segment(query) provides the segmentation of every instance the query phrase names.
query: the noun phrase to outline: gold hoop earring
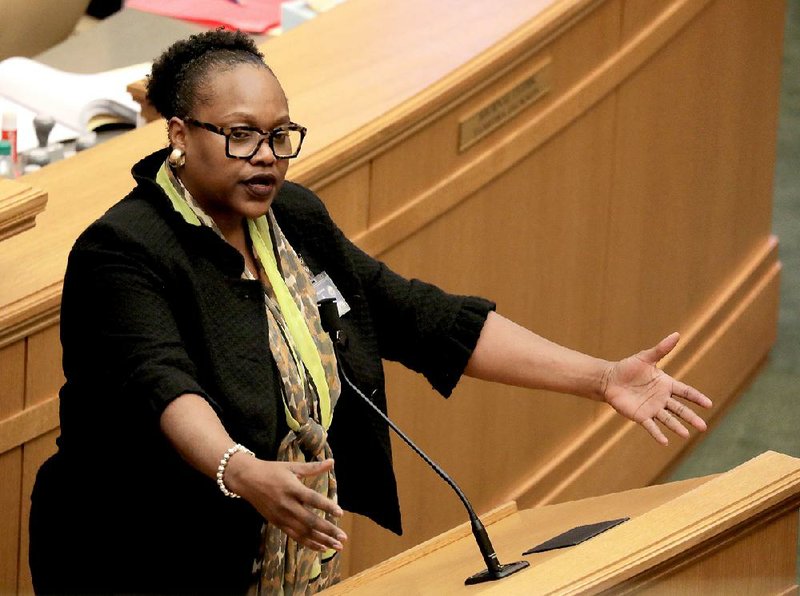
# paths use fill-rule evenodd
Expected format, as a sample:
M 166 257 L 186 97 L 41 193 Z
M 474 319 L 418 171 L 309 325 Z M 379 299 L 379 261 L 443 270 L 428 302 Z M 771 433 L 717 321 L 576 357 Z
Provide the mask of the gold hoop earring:
M 185 154 L 183 150 L 179 148 L 174 148 L 171 152 L 168 159 L 169 163 L 174 167 L 178 168 L 182 167 L 185 163 Z

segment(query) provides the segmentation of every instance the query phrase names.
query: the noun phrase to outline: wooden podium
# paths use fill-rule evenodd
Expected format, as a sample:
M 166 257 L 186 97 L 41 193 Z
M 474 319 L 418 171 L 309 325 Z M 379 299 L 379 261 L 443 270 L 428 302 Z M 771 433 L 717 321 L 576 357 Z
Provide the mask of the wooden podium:
M 512 502 L 483 518 L 502 563 L 522 559 L 521 552 L 573 527 L 621 517 L 632 519 L 579 545 L 524 557 L 532 566 L 503 580 L 465 587 L 464 579 L 479 570 L 483 563 L 466 523 L 361 573 L 324 592 L 328 594 L 582 594 L 586 593 L 725 594 L 797 594 L 795 567 L 800 496 L 800 460 L 770 451 L 724 474 L 633 490 L 554 505 L 518 511 Z

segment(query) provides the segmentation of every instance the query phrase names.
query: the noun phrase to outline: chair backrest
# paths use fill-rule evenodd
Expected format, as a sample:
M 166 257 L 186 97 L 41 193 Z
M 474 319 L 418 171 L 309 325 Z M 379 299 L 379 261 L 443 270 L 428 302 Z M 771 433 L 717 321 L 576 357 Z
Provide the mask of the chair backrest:
M 90 0 L 0 0 L 0 60 L 12 56 L 33 56 L 63 40 L 71 33 L 79 19 L 85 12 Z

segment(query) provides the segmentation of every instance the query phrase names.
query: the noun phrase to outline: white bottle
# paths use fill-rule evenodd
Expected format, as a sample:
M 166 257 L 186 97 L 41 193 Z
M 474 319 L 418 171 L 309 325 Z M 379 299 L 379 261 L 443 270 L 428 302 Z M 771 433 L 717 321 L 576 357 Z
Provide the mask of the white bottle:
M 11 155 L 12 149 L 11 143 L 7 140 L 0 140 L 0 178 L 15 178 L 15 170 Z

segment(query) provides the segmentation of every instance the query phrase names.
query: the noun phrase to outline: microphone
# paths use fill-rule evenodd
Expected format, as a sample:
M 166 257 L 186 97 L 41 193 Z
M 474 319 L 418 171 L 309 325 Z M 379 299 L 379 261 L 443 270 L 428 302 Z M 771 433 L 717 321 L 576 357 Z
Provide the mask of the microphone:
M 325 298 L 318 301 L 318 306 L 322 327 L 331 337 L 337 361 L 337 365 L 341 379 L 379 416 L 383 419 L 398 436 L 418 455 L 454 490 L 468 512 L 473 534 L 481 554 L 486 565 L 485 569 L 467 578 L 464 584 L 469 585 L 501 579 L 529 566 L 528 561 L 519 561 L 508 564 L 501 564 L 485 528 L 466 496 L 453 479 L 425 453 L 357 387 L 352 383 L 344 370 L 340 356 L 340 349 L 347 346 L 347 337 L 342 327 L 335 298 Z

